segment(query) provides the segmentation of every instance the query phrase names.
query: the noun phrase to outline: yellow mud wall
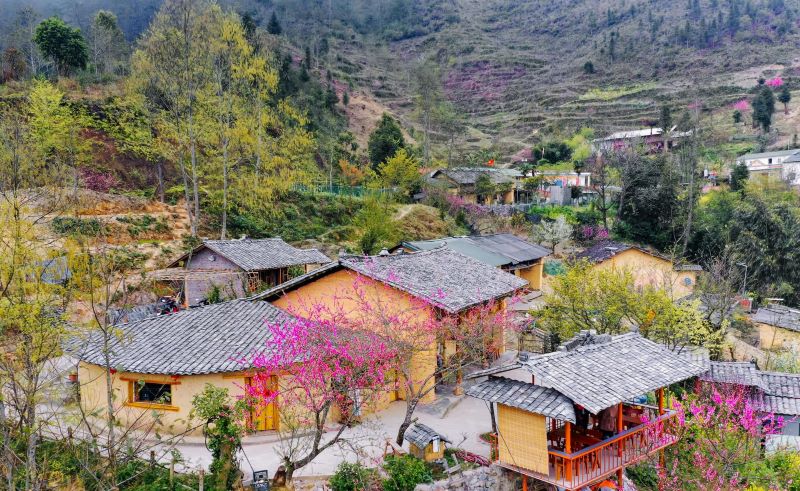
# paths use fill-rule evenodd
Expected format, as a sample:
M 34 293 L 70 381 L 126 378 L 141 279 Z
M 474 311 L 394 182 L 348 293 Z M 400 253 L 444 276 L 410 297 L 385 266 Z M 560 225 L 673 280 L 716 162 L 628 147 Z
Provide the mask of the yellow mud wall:
M 352 300 L 357 275 L 347 270 L 340 270 L 317 279 L 288 292 L 272 302 L 276 306 L 302 316 L 315 306 L 324 305 L 337 312 L 353 312 L 359 310 L 358 302 Z M 364 286 L 367 299 L 375 299 L 376 305 L 379 297 L 381 306 L 397 309 L 396 312 L 416 312 L 414 316 L 421 325 L 428 315 L 434 315 L 430 309 L 421 309 L 415 305 L 415 299 L 406 293 L 377 282 L 370 282 Z M 431 350 L 417 353 L 411 363 L 411 372 L 413 380 L 423 380 L 436 371 L 436 347 L 432 345 Z M 387 396 L 379 399 L 376 410 L 384 408 L 389 402 L 389 393 L 395 389 L 387 387 Z M 430 391 L 421 402 L 430 402 L 436 399 L 434 391 Z M 400 398 L 405 399 L 401 384 Z M 432 376 L 428 383 L 432 385 L 434 381 Z
M 800 332 L 796 332 L 762 323 L 755 323 L 759 333 L 760 347 L 763 349 L 779 349 L 793 344 L 800 347 Z
M 139 374 L 127 372 L 118 372 L 112 375 L 112 383 L 116 416 L 121 426 L 137 428 L 146 432 L 181 433 L 202 423 L 196 420 L 192 422 L 189 418 L 194 395 L 202 392 L 206 383 L 210 383 L 218 387 L 227 388 L 231 397 L 236 397 L 244 394 L 244 376 L 233 375 L 229 377 L 219 374 L 184 376 L 173 377 L 166 375 Z M 98 418 L 105 418 L 107 396 L 105 371 L 103 367 L 85 363 L 80 363 L 78 373 L 81 406 L 89 414 L 94 414 Z M 171 388 L 172 400 L 170 405 L 149 405 L 145 403 L 132 403 L 129 384 L 131 380 L 173 384 Z M 194 428 L 190 433 L 201 434 L 201 428 Z
M 609 259 L 595 265 L 596 268 L 603 269 L 630 270 L 633 276 L 635 285 L 640 287 L 649 286 L 665 289 L 670 292 L 674 298 L 681 298 L 693 292 L 697 277 L 697 273 L 692 271 L 674 271 L 672 262 L 651 255 L 635 249 L 631 249 L 620 253 Z M 684 281 L 685 277 L 691 279 L 691 284 L 687 285 Z

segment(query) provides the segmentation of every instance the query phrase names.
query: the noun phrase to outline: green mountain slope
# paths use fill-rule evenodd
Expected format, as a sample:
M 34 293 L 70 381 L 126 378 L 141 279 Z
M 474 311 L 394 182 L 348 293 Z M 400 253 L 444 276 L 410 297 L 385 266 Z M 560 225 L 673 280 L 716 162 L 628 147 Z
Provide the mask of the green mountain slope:
M 327 55 L 335 75 L 368 92 L 412 123 L 413 69 L 423 60 L 433 60 L 440 66 L 445 94 L 468 117 L 468 142 L 477 147 L 493 143 L 510 150 L 531 142 L 538 130 L 549 124 L 573 127 L 588 123 L 600 132 L 640 125 L 657 119 L 658 105 L 669 103 L 679 110 L 693 103 L 712 110 L 745 96 L 756 75 L 781 73 L 793 85 L 796 50 L 800 41 L 799 6 L 780 0 L 694 0 L 673 2 L 617 0 L 572 0 L 513 2 L 497 0 L 440 0 L 372 2 L 317 2 L 290 0 L 273 4 L 288 27 L 287 32 L 298 44 L 331 45 Z M 593 65 L 593 74 L 583 68 L 587 61 Z

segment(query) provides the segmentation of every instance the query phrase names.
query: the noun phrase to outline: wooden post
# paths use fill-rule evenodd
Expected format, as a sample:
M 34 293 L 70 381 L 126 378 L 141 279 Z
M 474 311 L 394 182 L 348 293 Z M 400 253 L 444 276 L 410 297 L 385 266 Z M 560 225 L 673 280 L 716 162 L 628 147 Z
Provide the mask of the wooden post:
M 624 477 L 624 472 L 623 468 L 620 468 L 617 472 L 618 489 L 623 491 L 624 487 L 624 480 L 623 475 Z
M 155 455 L 155 451 L 151 450 L 150 453 L 149 464 L 151 469 L 153 469 L 155 466 L 156 462 Z
M 492 431 L 496 436 L 498 432 L 496 419 L 495 415 L 494 406 L 492 402 L 488 403 L 491 421 Z
M 522 474 L 522 491 L 527 491 L 528 489 L 528 480 L 526 475 Z
M 175 459 L 173 458 L 170 463 L 169 474 L 169 479 L 170 489 L 174 489 L 175 467 Z
M 199 471 L 199 484 L 198 491 L 204 491 L 204 469 L 201 468 Z
M 619 403 L 617 410 L 617 435 L 621 434 L 623 431 L 623 403 Z M 622 440 L 618 440 L 617 443 L 618 449 L 618 453 L 619 457 L 622 457 L 624 448 L 624 443 Z
M 565 423 L 565 453 L 570 454 L 571 452 L 571 422 L 567 421 Z M 564 466 L 565 464 L 566 479 L 571 482 L 572 478 L 572 461 L 570 457 L 569 459 L 565 459 Z
M 665 413 L 664 406 L 664 389 L 660 387 L 657 391 L 657 395 L 659 411 L 659 415 L 663 415 Z

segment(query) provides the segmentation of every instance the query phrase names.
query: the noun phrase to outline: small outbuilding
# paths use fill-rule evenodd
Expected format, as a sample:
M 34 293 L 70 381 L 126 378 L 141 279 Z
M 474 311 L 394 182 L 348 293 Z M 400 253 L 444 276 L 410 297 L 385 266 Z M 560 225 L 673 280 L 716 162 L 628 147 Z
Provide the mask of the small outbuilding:
M 409 453 L 427 462 L 438 460 L 443 458 L 446 445 L 452 443 L 447 438 L 426 425 L 419 423 L 415 423 L 405 433 L 404 439 L 409 442 Z

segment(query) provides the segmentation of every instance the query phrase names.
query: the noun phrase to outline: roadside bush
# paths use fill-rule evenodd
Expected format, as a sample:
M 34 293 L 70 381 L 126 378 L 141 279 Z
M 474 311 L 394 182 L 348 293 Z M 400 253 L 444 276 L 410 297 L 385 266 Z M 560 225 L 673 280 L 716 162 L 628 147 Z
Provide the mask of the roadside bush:
M 336 471 L 329 481 L 329 483 L 333 491 L 348 491 L 377 490 L 381 489 L 380 482 L 377 473 L 374 469 L 368 468 L 359 463 L 353 463 L 343 462 L 338 466 Z
M 384 491 L 413 491 L 418 484 L 432 482 L 432 474 L 430 469 L 423 460 L 410 455 L 397 456 L 389 455 L 385 460 L 383 466 L 389 477 L 383 481 L 383 487 Z

